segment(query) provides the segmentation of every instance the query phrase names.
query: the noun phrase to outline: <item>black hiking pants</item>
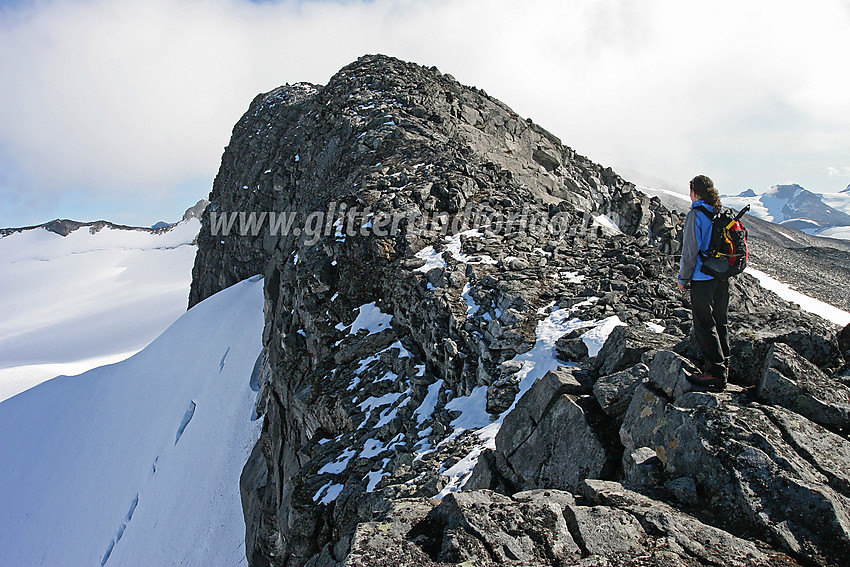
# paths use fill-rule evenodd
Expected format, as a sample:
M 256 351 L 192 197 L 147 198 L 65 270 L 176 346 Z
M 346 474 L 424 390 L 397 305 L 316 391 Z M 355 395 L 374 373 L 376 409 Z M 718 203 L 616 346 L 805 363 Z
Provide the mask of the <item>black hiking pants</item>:
M 690 288 L 691 305 L 694 322 L 694 331 L 696 339 L 702 351 L 706 363 L 705 371 L 715 377 L 720 378 L 726 378 L 727 373 L 725 363 L 730 354 L 727 331 L 727 318 L 729 298 L 729 280 L 713 278 L 713 279 L 700 281 L 692 280 Z

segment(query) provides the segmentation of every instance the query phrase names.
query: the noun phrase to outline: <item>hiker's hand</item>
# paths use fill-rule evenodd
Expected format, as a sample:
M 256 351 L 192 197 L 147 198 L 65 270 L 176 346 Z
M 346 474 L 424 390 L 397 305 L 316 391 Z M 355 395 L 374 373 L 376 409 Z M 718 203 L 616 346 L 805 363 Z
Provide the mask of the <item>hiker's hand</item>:
M 677 286 L 680 291 L 684 291 L 686 290 L 686 286 L 681 282 L 679 282 L 678 281 Z

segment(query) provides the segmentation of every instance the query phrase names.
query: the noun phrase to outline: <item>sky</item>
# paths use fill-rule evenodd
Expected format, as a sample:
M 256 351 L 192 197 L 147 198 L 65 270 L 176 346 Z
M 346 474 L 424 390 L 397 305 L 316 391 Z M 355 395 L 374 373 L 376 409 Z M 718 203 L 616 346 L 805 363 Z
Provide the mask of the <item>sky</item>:
M 560 137 L 565 144 L 605 166 L 628 168 L 684 186 L 697 173 L 711 176 L 722 194 L 736 194 L 750 187 L 759 192 L 779 183 L 797 183 L 814 192 L 837 192 L 850 185 L 850 74 L 846 71 L 850 42 L 850 0 L 718 0 L 709 3 L 674 0 L 277 0 L 0 0 L 0 227 L 33 225 L 56 218 L 99 219 L 144 226 L 179 219 L 186 208 L 208 195 L 232 128 L 255 95 L 283 84 L 304 81 L 323 84 L 342 67 L 366 53 L 382 53 L 440 69 L 468 85 L 478 86 Z

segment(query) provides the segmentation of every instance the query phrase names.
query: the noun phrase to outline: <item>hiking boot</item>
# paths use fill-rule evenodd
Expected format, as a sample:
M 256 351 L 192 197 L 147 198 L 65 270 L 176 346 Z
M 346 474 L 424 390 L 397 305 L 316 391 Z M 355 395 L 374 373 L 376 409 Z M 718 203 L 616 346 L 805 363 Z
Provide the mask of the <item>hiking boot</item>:
M 708 373 L 700 373 L 686 376 L 686 380 L 695 386 L 703 388 L 721 391 L 726 387 L 727 383 L 726 379 L 723 377 L 718 378 Z

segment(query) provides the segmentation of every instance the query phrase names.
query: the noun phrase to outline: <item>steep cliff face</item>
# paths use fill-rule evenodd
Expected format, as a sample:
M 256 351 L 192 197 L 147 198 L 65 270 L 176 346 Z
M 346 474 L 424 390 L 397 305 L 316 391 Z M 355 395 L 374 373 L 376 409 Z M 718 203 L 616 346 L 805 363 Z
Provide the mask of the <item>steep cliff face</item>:
M 193 303 L 255 272 L 265 274 L 265 346 L 258 413 L 264 416 L 263 433 L 242 475 L 248 561 L 253 565 L 382 565 L 479 562 L 565 565 L 640 565 L 793 564 L 779 551 L 822 564 L 834 564 L 848 548 L 847 489 L 837 465 L 820 462 L 817 446 L 794 444 L 792 427 L 803 427 L 846 443 L 841 396 L 823 399 L 824 383 L 843 385 L 838 370 L 843 361 L 834 328 L 790 308 L 743 276 L 735 285 L 735 364 L 731 394 L 690 393 L 682 376 L 693 369 L 688 306 L 672 285 L 679 218 L 610 171 L 573 152 L 551 134 L 490 97 L 432 69 L 382 56 L 367 56 L 343 69 L 323 87 L 299 83 L 258 96 L 235 128 L 203 218 L 191 298 Z M 812 402 L 796 408 L 792 384 L 801 387 L 796 356 L 820 367 Z M 767 434 L 747 433 L 745 417 L 722 424 L 732 436 L 718 434 L 722 415 L 742 416 L 757 412 Z M 826 521 L 818 531 L 806 522 L 826 510 Z M 795 510 L 782 510 L 781 501 L 793 489 Z M 823 406 L 839 408 L 825 417 L 805 412 Z M 754 485 L 771 478 L 769 495 Z M 239 230 L 254 214 L 255 230 Z M 776 355 L 775 341 L 793 349 Z M 764 407 L 753 401 L 757 384 Z M 785 419 L 791 411 L 810 420 Z M 738 472 L 753 470 L 744 483 Z

